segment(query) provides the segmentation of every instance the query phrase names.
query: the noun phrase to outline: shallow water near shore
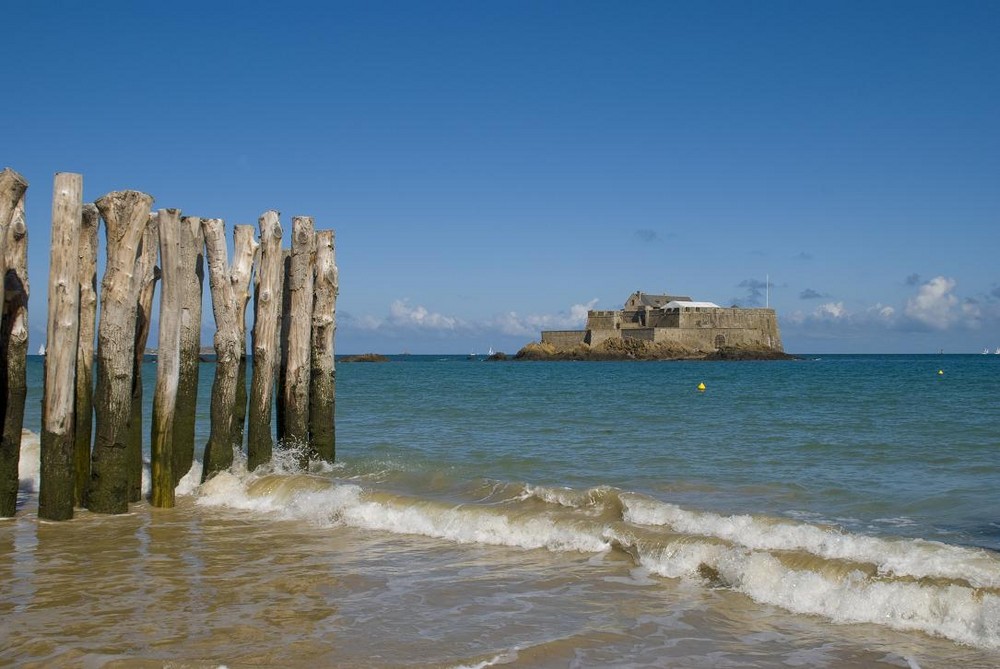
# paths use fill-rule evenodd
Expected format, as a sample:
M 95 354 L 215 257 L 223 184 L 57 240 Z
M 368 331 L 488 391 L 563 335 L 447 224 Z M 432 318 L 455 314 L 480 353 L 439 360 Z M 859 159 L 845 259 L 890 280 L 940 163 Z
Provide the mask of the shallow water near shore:
M 0 524 L 0 665 L 101 667 L 488 667 L 773 667 L 1000 667 L 1000 435 L 994 414 L 1000 390 L 1000 356 L 826 356 L 786 362 L 525 363 L 469 361 L 463 356 L 401 356 L 383 364 L 338 364 L 337 464 L 297 471 L 294 457 L 279 458 L 269 470 L 247 473 L 241 463 L 201 487 L 198 463 L 179 490 L 178 507 L 165 511 L 137 503 L 129 514 L 110 518 L 80 510 L 70 523 L 39 523 L 36 514 L 37 438 L 26 439 L 19 515 Z M 27 427 L 37 432 L 42 365 L 30 362 Z M 208 403 L 213 365 L 205 363 L 200 386 L 199 452 L 208 434 Z M 149 403 L 156 368 L 149 363 L 144 375 Z

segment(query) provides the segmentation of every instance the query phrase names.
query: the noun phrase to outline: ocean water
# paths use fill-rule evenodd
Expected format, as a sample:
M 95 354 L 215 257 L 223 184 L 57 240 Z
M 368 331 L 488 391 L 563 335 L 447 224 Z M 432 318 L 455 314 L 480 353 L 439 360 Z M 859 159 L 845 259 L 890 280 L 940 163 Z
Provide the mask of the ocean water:
M 248 473 L 241 463 L 201 487 L 199 463 L 180 486 L 177 508 L 162 511 L 140 502 L 126 516 L 98 516 L 81 509 L 70 523 L 48 523 L 37 520 L 37 436 L 25 438 L 19 514 L 0 525 L 0 665 L 106 667 L 1000 667 L 1000 355 L 824 356 L 784 362 L 486 362 L 458 356 L 399 356 L 384 364 L 340 363 L 337 372 L 337 464 L 296 471 L 291 453 L 266 471 Z M 27 429 L 39 431 L 41 364 L 32 360 Z M 212 364 L 202 365 L 199 444 L 207 438 Z M 155 368 L 145 368 L 146 402 L 151 402 Z

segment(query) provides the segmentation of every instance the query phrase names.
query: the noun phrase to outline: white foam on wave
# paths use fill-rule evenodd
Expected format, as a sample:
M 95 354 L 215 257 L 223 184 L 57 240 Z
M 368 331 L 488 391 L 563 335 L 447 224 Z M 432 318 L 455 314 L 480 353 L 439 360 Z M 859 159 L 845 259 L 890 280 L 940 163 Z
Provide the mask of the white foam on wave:
M 753 550 L 796 550 L 805 551 L 826 559 L 838 559 L 875 564 L 880 573 L 903 576 L 960 579 L 975 587 L 1000 587 L 1000 558 L 983 549 L 967 548 L 919 539 L 887 539 L 846 533 L 834 528 L 762 518 L 749 515 L 725 515 L 687 510 L 675 505 L 633 494 L 623 494 L 624 520 L 642 525 L 665 526 L 681 533 L 715 537 Z
M 334 483 L 325 478 L 306 474 L 248 474 L 238 471 L 229 471 L 217 475 L 201 487 L 197 503 L 209 506 L 221 506 L 268 514 L 282 518 L 423 536 L 445 539 L 459 543 L 477 543 L 525 548 L 545 548 L 558 551 L 604 552 L 611 549 L 609 541 L 602 536 L 602 528 L 586 522 L 574 523 L 543 515 L 509 516 L 498 508 L 473 505 L 451 506 L 436 502 L 391 495 L 373 495 L 354 483 Z
M 774 605 L 795 613 L 818 615 L 839 623 L 865 623 L 878 624 L 905 631 L 919 631 L 975 646 L 992 649 L 1000 649 L 1000 596 L 993 592 L 952 584 L 923 583 L 911 580 L 872 578 L 857 569 L 839 577 L 811 570 L 790 568 L 773 555 L 763 551 L 719 544 L 683 543 L 679 546 L 653 551 L 639 549 L 639 563 L 654 574 L 671 578 L 703 578 L 706 567 L 714 571 L 721 584 L 743 593 L 759 603 Z
M 18 464 L 19 487 L 23 490 L 38 492 L 40 484 L 40 436 L 26 429 L 22 429 L 20 453 Z
M 740 592 L 760 603 L 778 606 L 795 613 L 818 615 L 836 622 L 878 624 L 905 631 L 920 631 L 983 648 L 1000 649 L 1000 595 L 993 587 L 976 587 L 961 567 L 943 566 L 948 558 L 965 560 L 966 567 L 979 568 L 978 579 L 992 583 L 996 577 L 977 551 L 924 542 L 853 536 L 825 528 L 742 516 L 725 516 L 690 511 L 626 493 L 626 522 L 600 523 L 587 513 L 577 514 L 565 509 L 542 513 L 473 504 L 449 505 L 431 500 L 367 491 L 359 485 L 308 474 L 250 474 L 238 466 L 216 476 L 198 489 L 197 504 L 241 509 L 278 518 L 438 538 L 456 542 L 602 554 L 617 544 L 634 556 L 638 567 L 655 576 L 713 582 Z M 894 565 L 874 572 L 848 568 L 802 567 L 801 562 L 782 562 L 782 550 L 806 551 L 824 559 L 867 561 L 878 551 L 886 553 L 878 564 Z M 594 497 L 567 492 L 554 495 L 569 506 Z M 628 522 L 671 527 L 671 533 L 661 534 L 629 526 Z M 916 553 L 909 563 L 904 559 L 906 550 Z M 956 573 L 952 581 L 942 575 Z
M 180 480 L 175 490 L 176 495 L 190 496 L 196 493 L 200 485 L 203 468 L 202 461 L 194 460 L 190 469 Z

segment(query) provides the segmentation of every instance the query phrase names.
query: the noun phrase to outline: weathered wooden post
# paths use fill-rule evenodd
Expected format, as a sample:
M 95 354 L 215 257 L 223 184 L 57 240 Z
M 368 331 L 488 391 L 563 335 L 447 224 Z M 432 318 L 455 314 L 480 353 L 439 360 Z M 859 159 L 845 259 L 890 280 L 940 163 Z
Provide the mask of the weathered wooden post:
M 309 417 L 311 340 L 314 293 L 314 259 L 316 251 L 316 239 L 312 216 L 293 217 L 292 238 L 292 248 L 288 278 L 290 299 L 289 310 L 290 317 L 287 339 L 284 343 L 283 354 L 286 358 L 284 389 L 285 421 L 285 444 L 302 450 L 300 458 L 302 466 L 307 465 L 311 454 L 309 444 Z
M 179 250 L 181 257 L 179 261 L 182 272 L 180 331 L 179 376 L 173 432 L 173 474 L 175 486 L 193 465 L 195 445 L 195 429 L 199 382 L 205 242 L 200 217 L 183 217 L 181 221 Z
M 236 225 L 234 233 L 234 256 L 232 267 L 228 265 L 223 219 L 202 219 L 202 226 L 205 241 L 213 310 L 216 326 L 214 341 L 216 356 L 216 370 L 212 389 L 210 434 L 203 458 L 203 480 L 207 480 L 214 474 L 229 468 L 232 463 L 234 446 L 242 446 L 242 423 L 246 414 L 246 397 L 245 376 L 240 376 L 240 369 L 245 370 L 245 311 L 249 296 L 249 285 L 258 246 L 255 240 L 253 227 L 249 225 Z M 240 396 L 244 405 L 239 406 Z
M 96 278 L 99 212 L 94 204 L 88 203 L 83 205 L 81 234 L 79 248 L 79 332 L 76 365 L 76 382 L 74 420 L 75 446 L 75 476 L 74 497 L 76 506 L 86 506 L 86 498 L 90 475 L 91 444 L 93 425 L 93 364 L 95 343 L 97 303 Z
M 162 276 L 159 323 L 159 340 L 157 354 L 157 373 L 154 397 L 151 436 L 151 502 L 154 507 L 174 507 L 173 442 L 174 422 L 180 373 L 179 367 L 182 297 L 185 271 L 181 249 L 182 226 L 179 209 L 161 209 L 158 218 L 160 260 Z
M 247 309 L 251 296 L 250 283 L 255 267 L 259 262 L 259 244 L 255 238 L 255 232 L 252 225 L 236 226 L 234 234 L 234 244 L 236 251 L 233 267 L 233 276 L 240 279 L 233 284 L 243 287 L 240 296 L 238 321 L 240 338 L 240 355 L 239 359 L 236 404 L 233 415 L 235 420 L 233 435 L 233 443 L 238 445 L 242 449 L 247 421 L 248 399 L 247 367 L 248 361 L 246 342 L 247 331 L 246 327 Z M 239 251 L 245 247 L 250 251 Z
M 150 330 L 155 286 L 160 277 L 160 270 L 156 265 L 159 242 L 158 225 L 158 214 L 154 212 L 150 214 L 142 236 L 141 246 L 135 265 L 133 280 L 139 282 L 135 316 L 135 341 L 133 353 L 133 368 L 131 406 L 127 452 L 129 479 L 128 502 L 139 502 L 142 496 L 143 450 L 143 399 L 144 387 L 142 375 L 148 338 Z
M 39 504 L 39 518 L 50 520 L 65 520 L 73 517 L 75 476 L 74 465 L 74 405 L 76 358 L 79 328 L 79 243 L 82 221 L 82 175 L 70 173 L 57 173 L 55 177 L 52 210 L 52 243 L 50 255 L 50 275 L 48 295 L 48 314 L 41 449 Z
M 253 374 L 251 383 L 248 434 L 248 469 L 252 471 L 260 465 L 270 461 L 273 453 L 272 424 L 272 403 L 277 364 L 278 333 L 281 301 L 282 257 L 281 241 L 282 233 L 278 212 L 271 210 L 264 213 L 259 219 L 260 239 L 260 259 L 255 285 L 255 317 L 253 333 Z
M 6 276 L 5 256 L 6 240 L 8 228 L 17 205 L 27 188 L 28 183 L 20 174 L 9 168 L 5 168 L 0 174 L 0 276 Z M 3 282 L 0 282 L 0 305 L 3 305 Z
M 139 283 L 133 277 L 139 244 L 148 221 L 153 198 L 147 194 L 135 191 L 116 191 L 103 196 L 95 202 L 104 220 L 107 242 L 107 263 L 101 291 L 101 313 L 98 327 L 97 380 L 95 392 L 96 436 L 93 453 L 89 507 L 92 511 L 104 513 L 125 513 L 128 509 L 128 465 L 126 447 L 131 406 L 136 305 Z
M 336 327 L 336 301 L 339 288 L 339 280 L 335 257 L 335 235 L 333 230 L 324 230 L 316 233 L 315 252 L 315 263 L 314 300 L 312 316 L 309 429 L 311 446 L 317 455 L 328 462 L 333 462 L 335 458 L 335 374 L 334 340 Z
M 277 385 L 275 405 L 276 413 L 276 430 L 277 440 L 279 444 L 284 442 L 286 433 L 285 416 L 287 356 L 288 350 L 287 342 L 292 320 L 290 284 L 291 260 L 292 249 L 285 248 L 282 252 L 282 302 L 279 311 L 281 315 L 279 338 L 280 361 L 277 377 Z
M 24 197 L 23 192 L 12 215 L 4 249 L 6 273 L 2 324 L 0 328 L 0 391 L 6 394 L 0 402 L 4 407 L 0 452 L 0 517 L 9 517 L 15 514 L 19 481 L 18 470 L 26 391 L 26 358 L 28 347 L 27 309 L 29 290 L 27 271 L 27 231 L 24 210 Z

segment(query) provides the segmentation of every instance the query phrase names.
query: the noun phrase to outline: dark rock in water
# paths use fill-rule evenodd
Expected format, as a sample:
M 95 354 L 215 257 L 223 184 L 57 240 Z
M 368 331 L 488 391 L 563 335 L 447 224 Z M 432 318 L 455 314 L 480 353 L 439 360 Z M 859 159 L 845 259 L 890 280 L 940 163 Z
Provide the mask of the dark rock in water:
M 779 351 L 767 349 L 749 349 L 727 348 L 720 348 L 720 349 L 706 355 L 704 360 L 733 360 L 737 361 L 752 360 L 798 360 L 796 356 Z
M 367 353 L 359 355 L 347 356 L 338 360 L 341 362 L 388 362 L 389 358 L 383 355 L 372 353 Z
M 487 361 L 504 361 L 508 360 L 508 356 L 502 352 L 497 352 L 488 356 Z

